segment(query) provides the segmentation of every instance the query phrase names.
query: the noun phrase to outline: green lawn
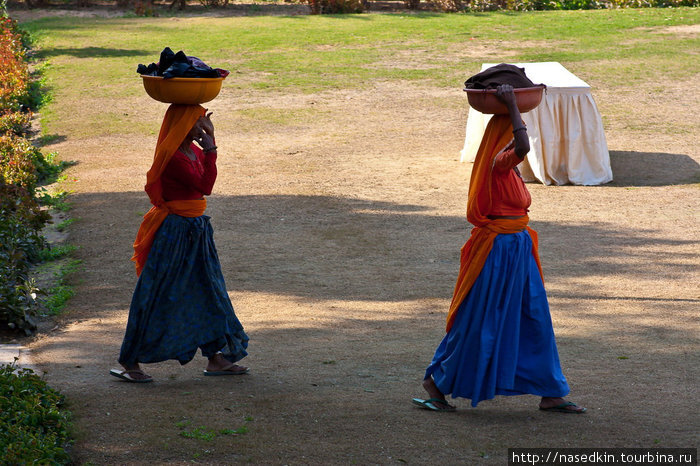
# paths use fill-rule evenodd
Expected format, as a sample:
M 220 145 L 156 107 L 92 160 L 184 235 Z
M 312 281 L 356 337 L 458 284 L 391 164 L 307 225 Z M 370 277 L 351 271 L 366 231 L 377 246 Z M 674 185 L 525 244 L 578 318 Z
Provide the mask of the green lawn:
M 136 130 L 152 133 L 155 129 L 121 112 L 109 103 L 137 97 L 144 91 L 136 83 L 136 65 L 154 62 L 165 45 L 199 57 L 211 65 L 229 69 L 234 73 L 225 86 L 243 90 L 294 93 L 369 86 L 375 80 L 394 81 L 399 85 L 421 85 L 457 87 L 484 62 L 505 61 L 559 61 L 585 80 L 595 75 L 599 82 L 613 86 L 628 82 L 640 83 L 650 79 L 676 80 L 697 74 L 698 34 L 665 34 L 666 27 L 700 23 L 700 8 L 458 14 L 374 14 L 331 16 L 249 17 L 212 18 L 200 17 L 91 19 L 66 17 L 41 19 L 22 24 L 37 38 L 39 59 L 48 60 L 47 77 L 61 102 L 105 102 L 98 112 L 84 111 L 91 117 L 90 128 L 71 127 L 74 137 L 99 129 L 102 135 Z M 62 132 L 60 104 L 46 109 L 42 121 L 46 133 Z

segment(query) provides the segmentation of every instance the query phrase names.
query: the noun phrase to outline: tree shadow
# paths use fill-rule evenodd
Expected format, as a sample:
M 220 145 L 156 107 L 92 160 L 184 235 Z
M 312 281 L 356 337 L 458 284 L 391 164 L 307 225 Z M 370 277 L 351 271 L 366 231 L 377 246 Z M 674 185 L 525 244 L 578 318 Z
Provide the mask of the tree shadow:
M 620 230 L 601 222 L 591 223 L 577 223 L 531 222 L 531 226 L 539 233 L 540 245 L 540 255 L 545 272 L 561 277 L 583 277 L 608 273 L 625 275 L 629 277 L 642 277 L 648 275 L 647 266 L 662 266 L 666 271 L 666 279 L 681 279 L 695 269 L 691 259 L 697 258 L 700 247 L 700 239 L 675 239 L 662 236 L 654 229 L 638 229 L 633 232 Z
M 388 302 L 437 298 L 447 300 L 451 296 L 459 267 L 460 250 L 471 229 L 463 217 L 436 215 L 422 206 L 334 196 L 273 195 L 219 196 L 210 197 L 207 214 L 212 217 L 215 239 L 228 289 L 233 292 L 263 292 L 314 300 L 346 300 Z M 646 274 L 644 264 L 666 268 L 666 278 L 683 279 L 692 273 L 687 250 L 700 242 L 662 237 L 653 230 L 618 231 L 606 224 L 563 224 L 555 222 L 533 222 L 533 226 L 540 234 L 540 252 L 546 276 L 582 278 L 608 273 L 636 277 Z M 74 240 L 82 246 L 78 254 L 85 264 L 85 280 L 79 292 L 87 295 L 80 301 L 101 302 L 101 307 L 120 309 L 128 304 L 136 279 L 131 262 L 132 244 L 142 216 L 151 207 L 143 193 L 91 193 L 74 195 L 75 215 L 94 229 L 83 232 L 75 231 Z M 629 261 L 641 266 L 621 266 Z M 586 243 L 571 239 L 585 237 Z M 119 205 L 119 212 L 114 212 L 113 205 Z
M 622 186 L 658 186 L 691 184 L 700 183 L 700 165 L 686 154 L 653 153 L 630 151 L 610 151 L 611 166 L 614 176 L 613 181 L 605 186 L 617 187 Z
M 463 399 L 455 416 L 430 416 L 410 405 L 411 396 L 423 396 L 419 380 L 444 332 L 445 313 L 457 273 L 460 247 L 469 233 L 464 217 L 439 215 L 420 205 L 336 196 L 271 195 L 211 196 L 208 208 L 227 286 L 231 294 L 270 294 L 270 300 L 254 299 L 272 309 L 236 309 L 251 337 L 250 356 L 243 362 L 253 368 L 250 375 L 236 379 L 202 377 L 202 357 L 183 367 L 171 362 L 147 366 L 157 383 L 147 386 L 124 384 L 106 374 L 115 365 L 136 274 L 129 259 L 136 230 L 149 204 L 143 192 L 115 193 L 74 194 L 75 214 L 86 226 L 73 234 L 84 269 L 75 277 L 78 294 L 69 304 L 71 321 L 86 321 L 42 339 L 34 346 L 45 358 L 49 381 L 67 395 L 85 433 L 77 449 L 91 461 L 120 464 L 133 458 L 123 444 L 159 445 L 163 422 L 173 424 L 184 418 L 212 427 L 255 413 L 255 461 L 263 463 L 283 449 L 287 460 L 323 464 L 322 457 L 349 458 L 345 450 L 366 443 L 356 461 L 365 465 L 389 454 L 401 459 L 407 450 L 422 462 L 449 462 L 467 450 L 503 456 L 516 431 L 520 443 L 556 447 L 576 435 L 586 445 L 613 438 L 611 446 L 642 446 L 661 438 L 668 447 L 688 441 L 690 433 L 673 421 L 685 417 L 695 391 L 693 348 L 697 348 L 697 334 L 688 318 L 697 300 L 630 296 L 634 291 L 619 289 L 612 297 L 592 288 L 570 289 L 556 288 L 552 315 L 564 372 L 576 390 L 574 400 L 592 408 L 593 421 L 572 425 L 571 420 L 537 413 L 535 397 L 502 397 L 471 410 Z M 618 231 L 603 223 L 534 222 L 539 233 L 545 275 L 565 279 L 612 273 L 632 279 L 662 260 L 663 280 L 691 278 L 696 267 L 676 250 L 698 251 L 697 242 L 665 237 L 652 230 Z M 167 451 L 173 463 L 191 455 L 191 444 L 172 441 Z M 662 394 L 674 397 L 659 413 L 638 409 Z M 466 425 L 487 426 L 465 440 L 451 434 Z M 144 447 L 141 461 L 162 462 L 164 452 Z M 221 449 L 208 458 L 212 462 L 237 463 Z M 613 300 L 631 301 L 623 312 L 615 312 L 608 304 Z M 300 302 L 299 311 L 275 312 L 273 306 L 289 305 Z M 434 436 L 453 440 L 434 450 Z M 640 267 L 621 267 L 630 256 Z M 280 447 L 274 438 L 294 438 Z M 425 441 L 426 421 L 434 435 Z M 97 408 L 112 415 L 93 415 Z M 664 320 L 650 320 L 648 316 L 664 316 Z M 347 438 L 357 439 L 349 448 Z
M 357 309 L 337 307 L 321 311 L 329 323 L 321 326 L 306 314 L 292 326 L 288 314 L 266 323 L 258 317 L 251 335 L 250 356 L 243 361 L 253 369 L 244 377 L 209 378 L 200 376 L 204 361 L 200 356 L 182 368 L 173 361 L 150 365 L 146 369 L 157 382 L 143 386 L 126 384 L 106 375 L 116 357 L 123 326 L 112 321 L 81 327 L 39 342 L 41 353 L 57 355 L 50 364 L 49 381 L 69 397 L 69 406 L 85 428 L 114 433 L 95 442 L 93 433 L 85 433 L 79 444 L 78 453 L 110 463 L 128 463 L 132 453 L 116 447 L 141 441 L 148 445 L 158 444 L 149 432 L 164 432 L 159 424 L 189 419 L 196 425 L 215 427 L 254 414 L 257 463 L 283 450 L 287 463 L 297 458 L 304 464 L 326 464 L 329 458 L 344 457 L 348 437 L 365 444 L 357 462 L 366 465 L 387 454 L 401 458 L 406 451 L 415 452 L 417 463 L 451 463 L 457 455 L 473 449 L 494 455 L 506 455 L 502 445 L 512 440 L 515 431 L 521 444 L 557 447 L 573 435 L 595 445 L 606 438 L 610 446 L 642 446 L 658 438 L 682 444 L 690 439 L 690 428 L 675 427 L 674 419 L 684 419 L 695 392 L 695 378 L 682 349 L 698 344 L 692 329 L 642 325 L 645 314 L 597 314 L 581 312 L 585 305 L 564 309 L 575 313 L 582 331 L 574 335 L 558 334 L 557 342 L 565 374 L 574 388 L 574 400 L 588 406 L 596 420 L 572 424 L 569 418 L 537 413 L 535 396 L 501 397 L 480 403 L 478 410 L 469 408 L 467 400 L 458 400 L 459 412 L 446 417 L 420 411 L 410 404 L 411 396 L 425 397 L 419 382 L 444 331 L 444 313 L 429 314 L 420 304 L 398 313 L 395 308 L 377 317 L 358 315 Z M 421 445 L 426 421 L 440 438 L 454 439 L 455 429 L 476 426 L 467 443 L 443 443 L 437 451 L 431 438 Z M 632 405 L 644 404 L 666 392 L 669 380 L 673 381 L 675 401 L 652 415 Z M 168 453 L 173 462 L 191 455 L 192 445 L 173 441 Z M 165 454 L 156 448 L 145 448 L 141 458 L 157 462 Z M 238 463 L 224 460 L 225 448 L 210 455 L 210 462 Z M 295 439 L 279 446 L 274 437 Z M 640 350 L 665 346 L 663 353 Z M 93 415 L 96 408 L 112 415 Z M 648 310 L 670 313 L 662 307 Z
M 66 48 L 56 47 L 37 50 L 36 54 L 39 59 L 46 59 L 57 56 L 68 55 L 78 58 L 105 58 L 142 56 L 151 54 L 151 51 L 142 50 L 126 49 L 98 47 Z
M 40 147 L 48 147 L 55 144 L 58 144 L 67 140 L 67 138 L 65 135 L 53 134 L 42 134 L 37 137 L 36 142 Z

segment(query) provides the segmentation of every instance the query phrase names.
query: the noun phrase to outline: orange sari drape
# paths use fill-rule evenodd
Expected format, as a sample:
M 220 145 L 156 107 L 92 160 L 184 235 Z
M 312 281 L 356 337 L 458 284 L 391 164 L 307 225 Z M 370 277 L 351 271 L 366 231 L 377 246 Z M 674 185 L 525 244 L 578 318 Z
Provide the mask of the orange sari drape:
M 492 179 L 491 174 L 496 156 L 512 142 L 512 124 L 508 115 L 494 115 L 488 124 L 475 160 L 471 175 L 467 208 L 467 219 L 474 227 L 468 240 L 461 250 L 460 270 L 447 318 L 446 331 L 450 330 L 460 306 L 478 277 L 492 248 L 495 237 L 499 234 L 515 233 L 527 229 L 533 241 L 533 254 L 542 276 L 542 271 L 538 253 L 538 241 L 536 232 L 527 226 L 529 220 L 527 216 L 517 219 L 489 219 L 488 215 L 491 207 L 491 191 Z
M 152 165 L 147 174 L 147 181 L 145 188 L 153 207 L 145 214 L 134 243 L 134 253 L 131 259 L 135 264 L 137 276 L 141 273 L 145 264 L 156 233 L 168 214 L 172 213 L 188 217 L 194 217 L 202 215 L 206 208 L 206 200 L 183 200 L 165 201 L 162 196 L 162 189 L 161 176 L 169 162 L 187 135 L 199 118 L 205 114 L 206 110 L 198 105 L 179 105 L 173 104 L 168 109 L 163 120 L 158 138 Z

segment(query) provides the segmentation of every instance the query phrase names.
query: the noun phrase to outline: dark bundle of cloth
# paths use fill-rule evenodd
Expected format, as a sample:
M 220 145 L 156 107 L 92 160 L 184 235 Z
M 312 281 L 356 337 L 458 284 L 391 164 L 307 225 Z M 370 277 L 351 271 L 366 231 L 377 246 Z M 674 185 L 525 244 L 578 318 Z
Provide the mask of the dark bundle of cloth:
M 183 77 L 192 78 L 214 78 L 227 76 L 229 72 L 225 70 L 211 68 L 199 59 L 195 57 L 186 56 L 183 50 L 175 53 L 167 46 L 161 53 L 159 62 L 148 65 L 139 64 L 137 68 L 137 72 L 142 75 L 155 76 L 161 76 L 164 78 Z
M 465 88 L 470 89 L 494 89 L 502 84 L 509 84 L 516 88 L 521 88 L 534 87 L 535 85 L 526 75 L 524 69 L 510 64 L 501 63 L 485 70 L 471 77 L 465 81 Z

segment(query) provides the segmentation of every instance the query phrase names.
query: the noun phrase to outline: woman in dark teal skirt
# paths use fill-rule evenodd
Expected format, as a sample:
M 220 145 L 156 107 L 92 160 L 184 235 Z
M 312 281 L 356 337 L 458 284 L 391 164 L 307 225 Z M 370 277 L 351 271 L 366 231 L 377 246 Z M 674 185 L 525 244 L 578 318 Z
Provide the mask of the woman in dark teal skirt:
M 247 355 L 248 338 L 235 314 L 227 292 L 214 242 L 210 217 L 203 215 L 206 208 L 205 196 L 210 194 L 217 174 L 216 165 L 217 149 L 214 140 L 214 127 L 204 109 L 197 105 L 170 105 L 163 122 L 152 167 L 148 172 L 146 190 L 154 207 L 146 214 L 134 244 L 136 268 L 139 277 L 132 299 L 127 326 L 119 358 L 123 370 L 112 369 L 109 374 L 130 382 L 152 382 L 152 378 L 141 369 L 140 363 L 153 363 L 173 359 L 185 364 L 193 359 L 199 348 L 208 361 L 204 375 L 237 375 L 247 373 L 249 369 L 235 363 Z

